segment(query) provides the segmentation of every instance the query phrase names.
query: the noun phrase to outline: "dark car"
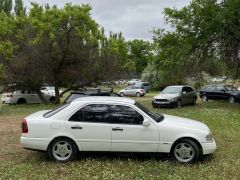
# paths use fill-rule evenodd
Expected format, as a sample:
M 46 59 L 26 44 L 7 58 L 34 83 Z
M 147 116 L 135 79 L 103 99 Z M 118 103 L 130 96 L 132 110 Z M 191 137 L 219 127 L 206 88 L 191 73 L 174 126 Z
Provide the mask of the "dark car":
M 190 86 L 176 85 L 178 86 L 169 86 L 167 87 L 159 94 L 153 97 L 152 104 L 153 107 L 167 107 L 165 106 L 172 107 L 181 107 L 182 105 L 186 105 L 190 104 L 195 105 L 197 100 L 197 94 L 195 90 Z
M 240 91 L 236 88 L 230 85 L 209 85 L 200 90 L 200 97 L 201 97 L 203 101 L 207 101 L 211 99 L 214 100 L 227 100 L 231 103 L 239 102 L 240 100 Z
M 85 91 L 75 91 L 71 92 L 69 96 L 65 99 L 64 103 L 69 103 L 73 101 L 73 100 L 81 97 L 92 96 L 108 96 L 121 97 L 120 95 L 114 92 L 102 92 L 98 90 L 97 91 L 87 90 Z

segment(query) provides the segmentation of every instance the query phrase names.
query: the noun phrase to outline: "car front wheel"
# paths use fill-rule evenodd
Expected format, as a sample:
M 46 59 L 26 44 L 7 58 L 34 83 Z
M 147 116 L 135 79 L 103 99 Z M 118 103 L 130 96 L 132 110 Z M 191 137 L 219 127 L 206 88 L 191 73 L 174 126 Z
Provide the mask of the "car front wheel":
M 173 146 L 172 153 L 172 155 L 175 161 L 182 163 L 192 163 L 197 160 L 198 160 L 200 155 L 200 151 L 198 146 L 193 140 L 187 139 L 183 139 L 179 141 Z
M 71 161 L 75 159 L 77 155 L 77 151 L 78 151 L 76 146 L 74 142 L 71 140 L 67 138 L 58 138 L 54 140 L 53 140 L 49 146 L 48 150 L 48 154 L 51 159 L 55 161 L 62 162 L 66 162 Z
M 138 92 L 137 94 L 136 92 L 136 96 L 139 97 L 142 95 Z
M 178 108 L 181 108 L 182 104 L 181 100 L 178 100 L 176 104 L 177 109 Z
M 122 96 L 123 98 L 124 94 L 123 91 L 122 93 L 121 91 L 120 96 Z

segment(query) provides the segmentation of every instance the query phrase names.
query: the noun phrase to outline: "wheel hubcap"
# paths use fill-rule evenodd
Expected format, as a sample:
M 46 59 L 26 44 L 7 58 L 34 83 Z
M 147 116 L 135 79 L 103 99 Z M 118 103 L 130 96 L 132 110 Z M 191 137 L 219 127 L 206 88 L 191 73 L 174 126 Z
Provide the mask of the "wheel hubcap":
M 53 147 L 52 152 L 53 150 L 53 156 L 58 160 L 62 160 L 60 161 L 66 160 L 71 156 L 72 152 L 72 148 L 70 144 L 68 142 L 64 141 L 60 141 L 56 143 Z
M 181 143 L 177 145 L 174 150 L 174 154 L 177 159 L 181 162 L 188 162 L 192 160 L 194 156 L 194 151 L 192 146 L 186 143 Z
M 235 101 L 236 100 L 232 97 L 230 97 L 230 103 L 234 103 Z

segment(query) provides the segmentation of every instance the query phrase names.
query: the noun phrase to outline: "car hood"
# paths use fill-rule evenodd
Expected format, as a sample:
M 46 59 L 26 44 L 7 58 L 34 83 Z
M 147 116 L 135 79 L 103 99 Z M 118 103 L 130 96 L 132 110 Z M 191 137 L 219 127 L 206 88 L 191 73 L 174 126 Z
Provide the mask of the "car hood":
M 170 99 L 175 98 L 179 96 L 179 94 L 159 94 L 153 97 L 156 99 Z
M 164 120 L 159 124 L 163 124 L 168 126 L 172 126 L 176 127 L 176 126 L 180 128 L 182 127 L 184 128 L 188 128 L 204 131 L 208 132 L 210 131 L 207 125 L 201 122 L 185 118 L 169 115 L 164 114 Z

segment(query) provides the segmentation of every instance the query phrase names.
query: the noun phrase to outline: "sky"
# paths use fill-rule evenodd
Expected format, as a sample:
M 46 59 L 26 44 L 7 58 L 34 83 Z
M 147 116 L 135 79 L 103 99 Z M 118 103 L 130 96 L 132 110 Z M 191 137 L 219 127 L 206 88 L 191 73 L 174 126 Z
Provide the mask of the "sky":
M 169 7 L 173 8 L 174 7 L 178 9 L 189 4 L 191 0 L 23 0 L 25 5 L 30 8 L 30 2 L 35 2 L 39 4 L 43 5 L 47 3 L 51 6 L 56 5 L 59 7 L 63 7 L 67 3 L 71 2 L 73 4 L 90 4 L 92 7 L 92 16 L 100 26 L 104 26 L 105 32 L 122 32 L 125 39 L 130 40 L 135 39 L 152 40 L 152 35 L 151 31 L 154 28 L 163 28 L 168 30 L 172 30 L 170 26 L 164 22 L 164 17 L 163 12 L 164 8 Z

